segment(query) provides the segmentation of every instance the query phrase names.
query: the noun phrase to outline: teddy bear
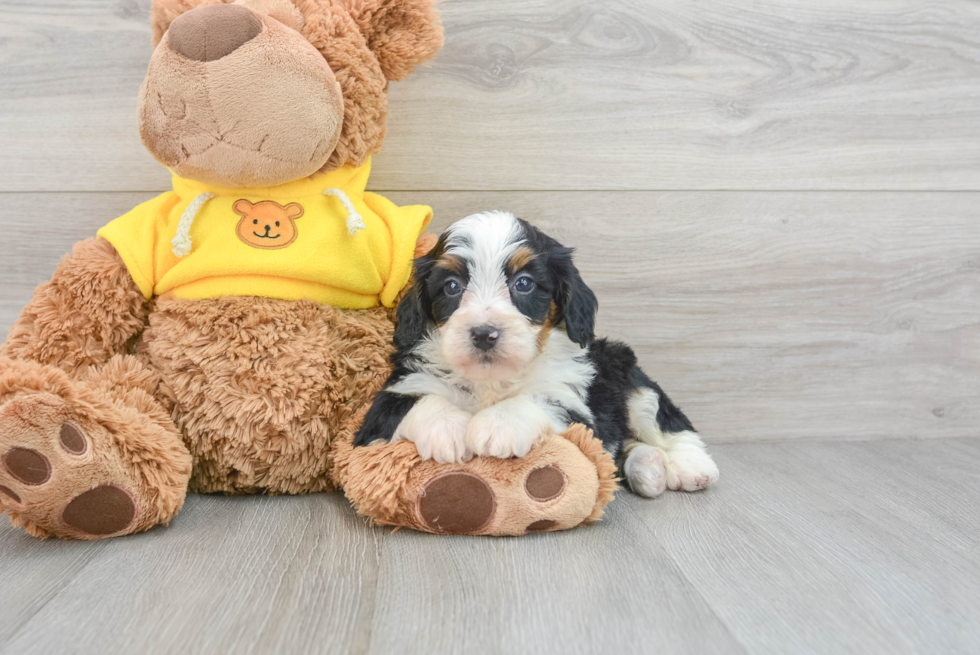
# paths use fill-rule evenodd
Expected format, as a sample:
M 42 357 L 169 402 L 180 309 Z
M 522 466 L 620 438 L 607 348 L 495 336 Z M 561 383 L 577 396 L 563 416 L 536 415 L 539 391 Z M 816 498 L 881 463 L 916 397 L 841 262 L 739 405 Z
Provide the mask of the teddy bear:
M 396 303 L 411 283 L 412 261 L 434 245 L 434 235 L 424 233 L 433 213 L 425 206 L 400 207 L 366 189 L 371 163 L 385 137 L 388 83 L 403 79 L 442 46 L 442 29 L 432 0 L 154 0 L 151 16 L 155 47 L 138 99 L 140 136 L 150 153 L 171 171 L 173 189 L 112 220 L 63 259 L 50 281 L 38 287 L 0 349 L 0 507 L 13 524 L 40 538 L 98 539 L 136 533 L 171 522 L 189 493 L 300 494 L 344 489 L 356 510 L 377 523 L 441 533 L 513 535 L 568 528 L 598 519 L 616 488 L 615 465 L 583 425 L 550 437 L 520 461 L 483 458 L 452 465 L 422 461 L 411 442 L 353 449 L 353 435 L 389 372 Z

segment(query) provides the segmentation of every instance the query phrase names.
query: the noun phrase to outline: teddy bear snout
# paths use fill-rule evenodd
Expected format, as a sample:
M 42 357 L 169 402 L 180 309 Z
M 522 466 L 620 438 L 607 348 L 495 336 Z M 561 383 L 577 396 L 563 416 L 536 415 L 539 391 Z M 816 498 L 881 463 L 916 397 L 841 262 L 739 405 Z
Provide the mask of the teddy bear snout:
M 312 175 L 324 166 L 339 143 L 345 113 L 343 91 L 323 54 L 300 33 L 268 15 L 240 5 L 222 4 L 193 8 L 173 20 L 152 56 L 140 95 L 140 133 L 147 150 L 179 176 L 226 188 L 275 186 Z
M 230 4 L 217 4 L 197 8 L 180 15 L 171 24 L 168 31 L 168 38 L 171 49 L 183 56 L 194 61 L 207 62 L 215 61 L 229 55 L 258 35 L 262 29 L 262 21 L 249 9 L 240 5 Z

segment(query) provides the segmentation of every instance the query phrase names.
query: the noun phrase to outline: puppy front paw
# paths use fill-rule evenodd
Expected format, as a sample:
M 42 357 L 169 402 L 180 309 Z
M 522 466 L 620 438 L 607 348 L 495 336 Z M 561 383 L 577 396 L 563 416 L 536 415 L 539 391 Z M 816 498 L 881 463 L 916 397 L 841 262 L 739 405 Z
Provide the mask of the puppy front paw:
M 415 443 L 420 455 L 424 459 L 432 459 L 439 463 L 459 463 L 467 461 L 473 457 L 473 453 L 468 449 L 466 442 L 466 428 L 471 419 L 471 414 L 458 410 L 434 419 L 429 427 L 423 429 Z
M 422 460 L 432 459 L 439 463 L 456 463 L 468 461 L 473 455 L 466 445 L 466 431 L 472 415 L 441 398 L 433 396 L 427 396 L 419 401 L 399 425 L 394 436 L 394 440 L 402 439 L 412 441 L 415 445 Z
M 532 447 L 544 439 L 550 432 L 550 423 L 533 415 L 522 414 L 519 409 L 500 404 L 485 409 L 474 415 L 466 430 L 466 444 L 475 455 L 485 455 L 505 459 L 512 457 L 525 457 Z

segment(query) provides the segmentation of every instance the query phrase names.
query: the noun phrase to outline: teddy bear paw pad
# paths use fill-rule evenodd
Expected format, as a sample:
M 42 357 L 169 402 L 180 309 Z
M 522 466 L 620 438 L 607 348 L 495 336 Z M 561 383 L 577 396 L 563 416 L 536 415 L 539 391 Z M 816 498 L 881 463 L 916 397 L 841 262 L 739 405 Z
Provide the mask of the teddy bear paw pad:
M 128 527 L 136 517 L 136 505 L 131 495 L 120 487 L 113 485 L 102 485 L 81 494 L 73 499 L 66 507 L 61 517 L 65 524 L 88 535 L 99 536 L 114 534 Z
M 66 422 L 60 427 L 59 439 L 62 446 L 68 453 L 75 455 L 81 455 L 85 453 L 87 449 L 87 441 L 80 429 L 70 423 Z
M 20 504 L 22 502 L 20 498 L 17 494 L 7 487 L 0 485 L 0 494 L 7 496 L 11 500 L 15 503 Z
M 9 474 L 22 483 L 29 486 L 40 486 L 49 480 L 51 475 L 51 467 L 48 459 L 36 450 L 20 447 L 14 447 L 4 454 L 2 460 L 3 466 Z
M 418 500 L 418 513 L 424 523 L 436 532 L 452 534 L 464 534 L 479 531 L 490 523 L 496 511 L 496 498 L 490 487 L 482 478 L 468 472 L 449 472 L 434 478 L 423 487 Z
M 122 485 L 128 486 L 122 462 L 112 456 L 112 451 L 99 453 L 99 440 L 92 437 L 108 437 L 98 425 L 93 426 L 94 433 L 88 434 L 80 427 L 67 403 L 57 395 L 42 393 L 16 398 L 0 407 L 0 507 L 9 511 L 15 524 L 34 526 L 37 533 L 80 538 L 94 538 L 119 533 L 132 525 L 139 513 L 133 495 Z
M 536 468 L 529 473 L 525 481 L 525 490 L 528 496 L 537 501 L 542 502 L 554 499 L 561 495 L 566 485 L 566 476 L 558 467 L 551 465 L 541 467 Z

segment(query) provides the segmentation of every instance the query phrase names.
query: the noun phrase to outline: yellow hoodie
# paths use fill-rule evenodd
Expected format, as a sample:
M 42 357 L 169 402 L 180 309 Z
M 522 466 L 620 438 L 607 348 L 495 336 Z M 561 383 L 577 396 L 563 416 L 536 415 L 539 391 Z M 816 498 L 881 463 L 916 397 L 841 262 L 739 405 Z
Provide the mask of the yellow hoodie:
M 183 299 L 201 299 L 235 295 L 259 296 L 289 300 L 306 299 L 343 308 L 368 308 L 382 304 L 390 308 L 409 279 L 416 240 L 431 220 L 432 210 L 425 206 L 398 207 L 380 195 L 365 192 L 371 161 L 360 167 L 347 166 L 329 173 L 273 187 L 249 189 L 225 189 L 173 176 L 173 190 L 142 204 L 100 229 L 98 235 L 113 244 L 146 298 L 170 292 Z

